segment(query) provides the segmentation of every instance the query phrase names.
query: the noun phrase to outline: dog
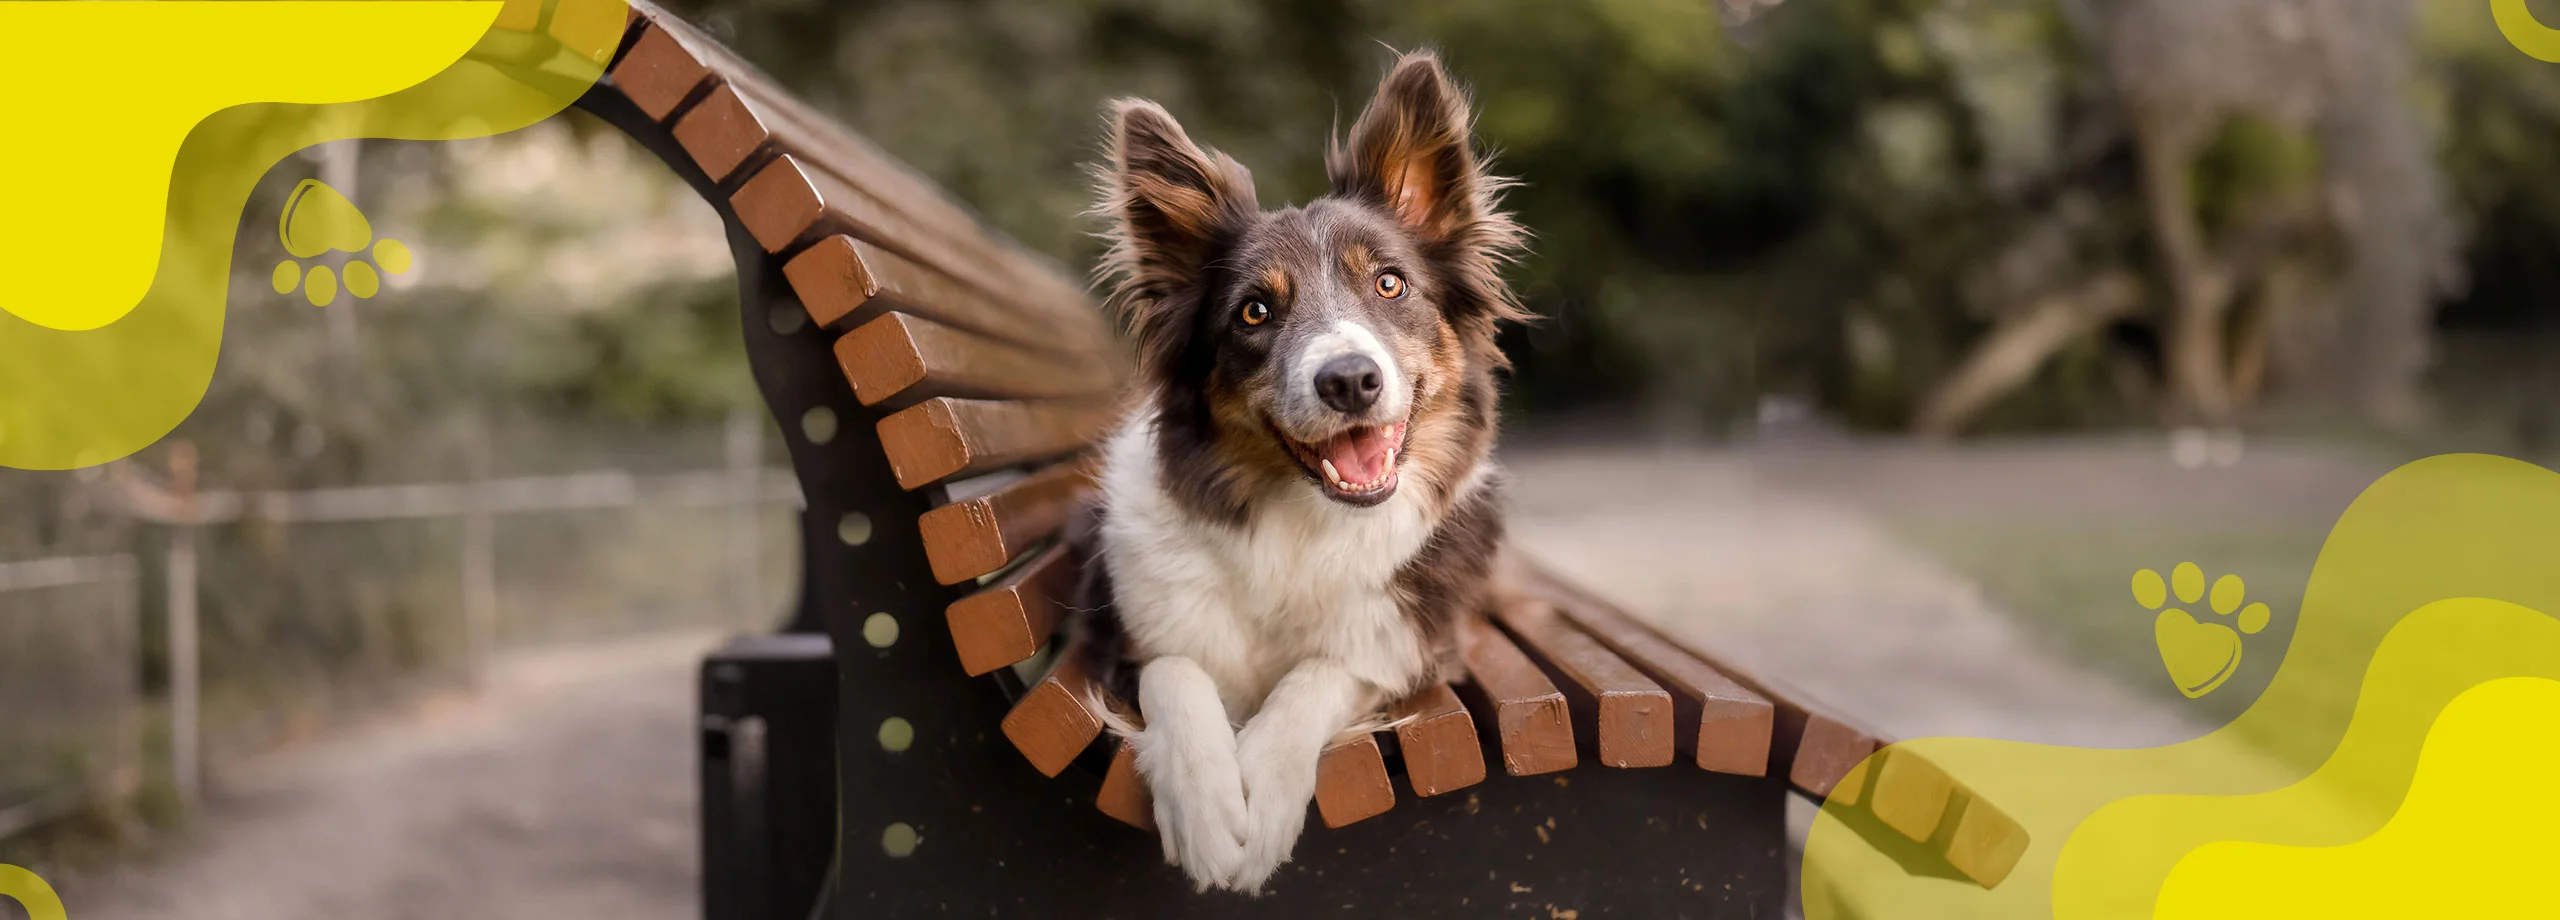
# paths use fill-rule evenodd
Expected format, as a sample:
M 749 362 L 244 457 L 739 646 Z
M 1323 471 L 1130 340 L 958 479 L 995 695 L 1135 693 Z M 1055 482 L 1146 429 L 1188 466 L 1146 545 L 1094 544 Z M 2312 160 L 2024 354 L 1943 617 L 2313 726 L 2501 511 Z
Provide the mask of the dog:
M 1107 685 L 1139 710 L 1115 719 L 1150 790 L 1165 857 L 1199 888 L 1258 892 L 1295 847 L 1315 788 L 1319 755 L 1331 740 L 1452 667 L 1462 620 L 1481 611 L 1503 533 L 1499 471 L 1489 457 L 1496 437 L 1498 377 L 1510 367 L 1495 340 L 1501 324 L 1530 318 L 1500 273 L 1523 249 L 1527 234 L 1498 204 L 1508 181 L 1491 175 L 1474 146 L 1470 102 L 1430 52 L 1401 55 L 1345 138 L 1335 136 L 1325 158 L 1332 191 L 1304 206 L 1263 212 L 1245 167 L 1195 143 L 1163 108 L 1143 100 L 1118 100 L 1109 112 L 1108 161 L 1096 169 L 1108 251 L 1096 272 L 1135 340 L 1138 385 L 1129 412 L 1103 444 L 1097 501 L 1078 552 L 1092 557 L 1078 628 Z

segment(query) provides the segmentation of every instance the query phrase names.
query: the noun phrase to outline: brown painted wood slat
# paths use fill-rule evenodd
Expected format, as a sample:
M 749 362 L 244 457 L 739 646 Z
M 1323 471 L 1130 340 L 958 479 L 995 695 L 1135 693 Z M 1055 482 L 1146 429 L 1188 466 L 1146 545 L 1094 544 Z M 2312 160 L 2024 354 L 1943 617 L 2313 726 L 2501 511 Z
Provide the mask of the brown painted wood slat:
M 916 311 L 1013 343 L 1107 364 L 1115 372 L 1124 364 L 1109 326 L 1089 300 L 1029 301 L 1019 295 L 1026 287 L 1021 275 L 992 271 L 984 256 L 957 249 L 883 205 L 878 199 L 826 172 L 811 169 L 795 154 L 784 154 L 767 163 L 733 193 L 730 200 L 740 220 L 768 251 L 780 253 L 807 237 L 813 249 L 823 246 L 835 250 L 822 257 L 843 264 L 844 247 L 824 242 L 828 235 L 843 235 L 872 249 L 853 248 L 878 283 L 912 282 L 911 299 L 940 309 Z M 906 271 L 904 279 L 891 276 L 873 252 L 891 253 L 925 271 Z M 813 307 L 813 315 L 830 322 L 849 311 L 838 302 Z M 817 286 L 794 284 L 803 296 L 842 301 Z
M 1536 576 L 1533 586 L 1557 602 L 1567 617 L 1673 693 L 1681 752 L 1703 769 L 1736 775 L 1762 776 L 1767 774 L 1776 709 L 1768 698 L 1745 687 L 1690 652 L 1649 631 L 1617 608 L 1543 576 Z
M 1830 713 L 1796 704 L 1782 703 L 1773 735 L 1773 761 L 1786 761 L 1790 784 L 1818 799 L 1827 796 L 1849 769 L 1887 743 L 1878 735 Z M 1803 699 L 1780 691 L 1769 694 L 1773 700 Z
M 956 476 L 972 475 L 1069 454 L 1099 438 L 1116 418 L 1116 402 L 1107 398 L 1036 401 L 987 401 L 937 397 L 882 418 L 876 428 L 900 487 L 911 490 Z
M 1446 683 L 1431 683 L 1394 706 L 1388 715 L 1398 723 L 1395 731 L 1409 785 L 1417 796 L 1433 796 L 1475 785 L 1487 776 L 1482 745 L 1473 720 L 1455 691 Z
M 1857 773 L 1873 770 L 1873 780 L 1865 790 L 1866 806 L 1880 821 L 1905 836 L 1924 843 L 1984 888 L 1998 885 L 2014 867 L 2029 841 L 2022 825 L 1918 751 L 1909 747 L 1892 747 Z
M 840 366 L 863 405 L 878 405 L 893 399 L 905 402 L 938 395 L 983 398 L 1040 399 L 1090 395 L 1110 390 L 1117 382 L 1116 370 L 1104 361 L 1054 361 L 1051 355 L 974 335 L 919 317 L 893 311 L 868 321 L 838 339 L 833 347 Z
M 1154 831 L 1151 794 L 1136 770 L 1134 749 L 1125 738 L 1117 744 L 1096 797 L 1096 807 L 1105 814 L 1140 830 Z
M 1455 687 L 1473 712 L 1480 732 L 1488 731 L 1497 739 L 1507 773 L 1516 777 L 1571 769 L 1578 761 L 1567 699 L 1535 664 L 1490 622 L 1470 617 L 1461 628 L 1462 653 L 1469 679 Z
M 1081 286 L 1071 281 L 1064 271 L 987 230 L 976 215 L 941 192 L 934 184 L 865 139 L 775 84 L 773 80 L 719 45 L 703 40 L 678 23 L 675 27 L 703 51 L 703 60 L 753 106 L 781 146 L 810 164 L 853 186 L 939 237 L 968 250 L 977 261 L 946 267 L 955 271 L 971 266 L 1002 280 L 1001 287 L 1035 307 L 1047 310 L 1090 303 Z
M 665 19 L 651 22 L 627 54 L 609 71 L 613 82 L 640 110 L 655 121 L 664 122 L 697 87 L 710 77 L 710 72 L 693 50 L 667 28 Z
M 1098 316 L 1087 298 L 1054 273 L 1027 263 L 1028 256 L 1004 257 L 1010 248 L 991 242 L 973 222 L 959 229 L 929 225 L 892 206 L 868 189 L 814 163 L 796 149 L 773 159 L 743 184 L 730 200 L 741 222 L 768 252 L 779 253 L 813 232 L 845 232 L 982 287 L 1032 311 Z
M 1613 625 L 1593 631 L 1604 636 L 1614 628 L 1634 631 L 1684 652 L 1745 689 L 1768 700 L 1773 710 L 1769 763 L 1796 788 L 1817 799 L 1831 798 L 1844 807 L 1865 807 L 1896 832 L 1923 842 L 1983 888 L 1996 885 L 2012 871 L 2030 841 L 2024 828 L 1992 802 L 1981 797 L 1930 762 L 1902 747 L 1876 761 L 1868 757 L 1890 743 L 1885 737 L 1827 710 L 1807 696 L 1715 659 L 1710 653 L 1674 643 L 1653 629 L 1521 558 L 1508 558 L 1503 576 L 1555 595 L 1589 602 L 1566 607 L 1569 616 L 1580 612 Z
M 965 672 L 974 677 L 1027 659 L 1048 641 L 1063 618 L 1079 574 L 1063 545 L 1050 549 L 994 585 L 952 603 L 946 610 L 946 621 Z
M 1791 785 L 1818 799 L 1828 794 L 1845 772 L 1885 743 L 1880 737 L 1829 711 L 1805 695 L 1755 675 L 1706 650 L 1673 642 L 1743 687 L 1771 701 L 1774 713 L 1770 755 L 1770 772 L 1788 777 Z M 1505 557 L 1506 578 L 1541 582 L 1588 597 L 1587 593 L 1523 557 Z M 1630 623 L 1672 643 L 1656 629 L 1630 619 Z
M 1089 701 L 1100 701 L 1102 693 L 1088 672 L 1078 648 L 1062 647 L 1057 662 L 1046 676 L 1026 693 L 1001 721 L 1001 731 L 1042 775 L 1054 777 L 1063 770 L 1099 736 L 1104 727 L 1099 713 L 1089 708 Z
M 856 326 L 893 310 L 916 316 L 1042 355 L 1035 362 L 1054 371 L 1120 379 L 1130 363 L 1108 326 L 1089 313 L 1046 313 L 1027 311 L 907 258 L 840 232 L 820 239 L 785 263 L 784 274 L 814 322 L 822 326 Z
M 1955 787 L 1954 780 L 1935 764 L 1913 751 L 1896 749 L 1886 752 L 1867 792 L 1867 805 L 1883 823 L 1915 841 L 1926 841 L 1946 814 L 1949 801 Z
M 1061 343 L 1061 351 L 1085 351 L 1112 342 L 1110 329 L 1083 288 L 1062 269 L 987 229 L 981 220 L 903 163 L 778 86 L 770 77 L 684 23 L 643 2 L 636 5 L 654 20 L 626 60 L 639 87 L 633 97 L 652 118 L 663 121 L 707 79 L 716 84 L 700 92 L 736 99 L 736 113 L 750 114 L 755 127 L 730 140 L 716 165 L 733 157 L 755 174 L 731 197 L 734 210 L 769 252 L 782 252 L 831 211 L 856 235 L 909 254 L 1007 304 L 1033 335 L 1015 339 L 1024 344 Z M 761 147 L 783 153 L 759 168 L 754 151 Z M 1043 329 L 1039 320 L 1058 322 L 1069 328 Z
M 936 507 L 920 517 L 919 530 L 931 568 L 939 584 L 958 584 L 998 570 L 1035 544 L 1054 535 L 1074 513 L 1083 496 L 1091 489 L 1096 466 L 1090 458 L 1057 464 L 984 496 Z
M 739 95 L 734 87 L 724 83 L 714 87 L 678 120 L 672 132 L 679 144 L 713 182 L 725 182 L 773 137 L 760 114 Z
M 1565 693 L 1573 713 L 1578 743 L 1603 765 L 1624 768 L 1665 766 L 1672 762 L 1675 750 L 1674 707 L 1670 694 L 1597 641 L 1570 624 L 1548 600 L 1524 596 L 1505 599 L 1495 609 L 1496 618 Z
M 1356 732 L 1337 739 L 1320 755 L 1315 802 L 1320 816 L 1328 828 L 1339 828 L 1386 812 L 1394 806 L 1394 793 L 1381 748 L 1370 732 Z
M 1950 807 L 1956 816 L 1943 835 L 1932 839 L 1933 844 L 1960 871 L 1983 888 L 1997 887 L 2014 870 L 2031 841 L 2029 833 L 2018 821 L 1970 789 L 1959 786 L 1955 802 Z
M 506 0 L 492 23 L 492 28 L 514 32 L 529 32 L 539 27 L 543 4 L 541 0 Z
M 860 322 L 885 311 L 889 305 L 874 303 L 889 288 L 875 262 L 886 254 L 845 234 L 834 234 L 818 241 L 785 263 L 784 274 L 793 291 L 817 326 L 832 326 L 849 318 Z M 940 298 L 928 298 L 926 302 L 905 305 L 908 311 L 958 324 L 954 318 L 932 305 Z
M 633 12 L 623 0 L 557 0 L 545 31 L 568 50 L 599 64 L 608 63 L 632 21 Z

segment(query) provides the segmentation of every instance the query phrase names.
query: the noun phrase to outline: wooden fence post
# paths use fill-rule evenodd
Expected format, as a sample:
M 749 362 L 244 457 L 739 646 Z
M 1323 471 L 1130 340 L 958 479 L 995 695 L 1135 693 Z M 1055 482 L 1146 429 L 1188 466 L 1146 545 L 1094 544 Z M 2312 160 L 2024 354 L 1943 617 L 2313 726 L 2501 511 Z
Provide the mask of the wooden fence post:
M 487 481 L 489 470 L 488 446 L 484 435 L 476 429 L 468 445 L 471 480 L 467 488 L 461 532 L 460 583 L 467 657 L 474 681 L 485 678 L 494 655 L 498 612 L 493 497 Z
M 172 488 L 180 499 L 185 519 L 170 529 L 165 572 L 167 594 L 172 780 L 181 803 L 191 808 L 198 800 L 200 789 L 199 691 L 200 687 L 196 505 L 197 455 L 190 441 L 174 441 L 169 460 Z

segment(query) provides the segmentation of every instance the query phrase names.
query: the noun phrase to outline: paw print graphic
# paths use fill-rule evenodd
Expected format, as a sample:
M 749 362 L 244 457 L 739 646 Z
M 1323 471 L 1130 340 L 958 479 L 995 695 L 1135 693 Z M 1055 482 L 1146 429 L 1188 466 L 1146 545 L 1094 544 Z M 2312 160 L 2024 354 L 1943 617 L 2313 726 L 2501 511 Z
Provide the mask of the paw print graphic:
M 290 258 L 279 262 L 272 274 L 273 288 L 282 295 L 300 289 L 308 303 L 322 308 L 335 301 L 341 282 L 348 293 L 361 300 L 374 296 L 381 287 L 380 273 L 401 274 L 411 269 L 412 255 L 405 245 L 394 239 L 375 240 L 369 221 L 351 201 L 329 186 L 315 179 L 305 179 L 294 188 L 284 207 L 278 230 Z M 307 267 L 301 262 L 335 251 L 357 254 L 336 271 L 321 263 Z M 368 251 L 372 262 L 363 260 Z
M 2264 602 L 2244 605 L 2246 586 L 2238 576 L 2226 574 L 2212 584 L 2209 600 L 2213 621 L 2201 621 L 2180 607 L 2163 608 L 2173 590 L 2179 603 L 2190 605 L 2207 598 L 2202 570 L 2190 561 L 2175 566 L 2166 582 L 2157 571 L 2146 568 L 2134 573 L 2131 586 L 2135 600 L 2148 609 L 2160 610 L 2154 622 L 2155 640 L 2170 678 L 2187 698 L 2199 698 L 2214 691 L 2236 671 L 2243 654 L 2242 634 L 2255 634 L 2265 629 L 2271 618 L 2271 611 Z M 2237 612 L 2237 630 L 2221 621 Z

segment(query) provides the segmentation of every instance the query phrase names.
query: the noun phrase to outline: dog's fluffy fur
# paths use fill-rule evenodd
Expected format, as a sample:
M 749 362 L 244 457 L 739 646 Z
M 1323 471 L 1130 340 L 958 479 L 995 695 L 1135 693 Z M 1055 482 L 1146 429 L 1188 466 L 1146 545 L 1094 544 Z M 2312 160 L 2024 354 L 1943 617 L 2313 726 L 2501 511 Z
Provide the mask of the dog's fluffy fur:
M 1499 274 L 1525 236 L 1497 203 L 1505 181 L 1487 174 L 1472 144 L 1469 105 L 1432 54 L 1400 58 L 1350 132 L 1327 152 L 1332 193 L 1303 207 L 1263 213 L 1244 167 L 1191 141 L 1167 112 L 1149 101 L 1118 101 L 1110 114 L 1109 161 L 1097 170 L 1111 249 L 1100 271 L 1138 343 L 1141 387 L 1132 411 L 1104 447 L 1101 504 L 1089 531 L 1083 644 L 1123 699 L 1136 699 L 1144 728 L 1129 725 L 1138 769 L 1149 784 L 1166 857 L 1201 886 L 1256 891 L 1288 857 L 1306 817 L 1320 752 L 1336 735 L 1449 667 L 1460 620 L 1480 609 L 1501 532 L 1498 473 L 1489 459 L 1497 422 L 1498 323 L 1527 317 Z

